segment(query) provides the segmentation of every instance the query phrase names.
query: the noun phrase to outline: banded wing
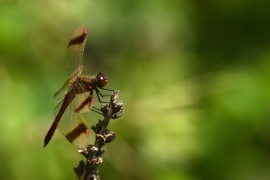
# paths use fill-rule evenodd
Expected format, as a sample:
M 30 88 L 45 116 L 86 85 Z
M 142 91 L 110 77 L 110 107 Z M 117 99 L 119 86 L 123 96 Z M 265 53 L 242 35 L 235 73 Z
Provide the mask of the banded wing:
M 67 74 L 72 74 L 80 68 L 83 63 L 83 53 L 87 37 L 87 30 L 85 26 L 81 26 L 77 28 L 72 36 L 72 37 L 69 43 L 64 62 L 66 70 L 69 73 Z
M 88 136 L 88 127 L 86 122 L 82 114 L 84 112 L 90 111 L 91 107 L 92 99 L 93 99 L 89 93 L 90 92 L 86 92 L 81 94 L 76 94 L 75 98 L 74 98 L 66 108 L 57 127 L 60 131 L 67 139 L 67 140 L 73 144 L 78 147 L 83 147 L 87 144 Z M 58 115 L 61 108 L 64 105 L 65 99 L 60 103 L 58 104 L 54 110 L 54 113 L 55 117 Z M 80 109 L 77 112 L 76 109 Z
M 76 80 L 78 76 L 80 76 L 82 71 L 84 67 L 83 62 L 83 53 L 85 45 L 87 38 L 87 31 L 86 27 L 82 26 L 79 26 L 75 31 L 72 36 L 70 41 L 69 42 L 68 47 L 66 53 L 64 62 L 66 70 L 71 76 L 65 83 L 54 95 L 54 99 L 61 99 L 69 90 L 71 86 Z
M 84 47 L 86 42 L 87 30 L 85 26 L 80 26 L 74 33 L 69 43 L 65 58 L 65 67 L 67 71 L 71 76 L 64 84 L 54 95 L 54 99 L 64 98 L 58 105 L 55 109 L 55 119 L 51 127 L 47 133 L 44 140 L 44 147 L 48 144 L 52 137 L 55 131 L 56 127 L 64 134 L 69 141 L 75 145 L 80 147 L 84 145 L 87 140 L 88 132 L 88 128 L 86 122 L 81 114 L 81 110 L 90 109 L 92 100 L 92 97 L 89 97 L 89 92 L 85 96 L 82 105 L 78 100 L 81 95 L 85 93 L 83 88 L 80 92 L 82 94 L 78 95 L 76 91 L 76 86 L 79 85 L 80 78 L 79 78 L 84 67 L 83 62 L 83 55 Z M 84 108 L 88 106 L 88 108 Z

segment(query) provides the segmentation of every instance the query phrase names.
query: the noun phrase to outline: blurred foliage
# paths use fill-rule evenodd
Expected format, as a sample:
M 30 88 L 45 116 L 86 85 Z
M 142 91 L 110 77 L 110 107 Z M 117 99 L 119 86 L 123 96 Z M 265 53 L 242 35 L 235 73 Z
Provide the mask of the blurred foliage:
M 270 179 L 270 173 L 270 90 L 270 26 L 269 1 L 213 1 L 167 1 L 163 0 L 149 1 L 93 1 L 87 0 L 73 1 L 63 0 L 55 1 L 51 0 L 41 1 L 25 0 L 2 1 L 0 3 L 0 114 L 1 148 L 0 179 L 76 179 L 73 169 L 83 157 L 77 153 L 77 148 L 73 146 L 57 131 L 47 148 L 43 149 L 43 140 L 46 133 L 54 119 L 52 111 L 57 102 L 52 99 L 53 93 L 61 87 L 68 77 L 63 65 L 63 61 L 68 41 L 74 30 L 81 24 L 86 25 L 89 33 L 84 55 L 85 68 L 83 74 L 92 75 L 102 71 L 111 79 L 108 88 L 121 90 L 120 99 L 126 103 L 125 112 L 122 118 L 111 122 L 109 128 L 118 134 L 116 140 L 106 146 L 107 151 L 104 155 L 104 162 L 99 166 L 101 179 L 146 179 L 195 180 Z M 89 113 L 84 115 L 90 125 L 95 124 L 100 115 Z M 88 143 L 93 142 L 93 134 Z

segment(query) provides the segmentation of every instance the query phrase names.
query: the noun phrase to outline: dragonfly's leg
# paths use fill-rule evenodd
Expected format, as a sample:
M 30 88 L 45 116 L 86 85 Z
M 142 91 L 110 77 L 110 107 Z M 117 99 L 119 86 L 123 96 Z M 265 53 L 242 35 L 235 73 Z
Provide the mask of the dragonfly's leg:
M 111 95 L 109 94 L 101 94 L 99 90 L 97 89 L 96 88 L 96 92 L 99 102 L 102 103 L 109 103 L 111 102 L 107 102 L 101 101 L 100 96 L 102 97 L 109 96 Z M 111 92 L 112 91 L 114 90 L 104 89 L 102 90 L 107 90 Z
M 106 96 L 102 94 L 98 91 L 100 90 L 96 90 L 96 92 L 98 99 L 100 103 L 111 103 L 109 102 L 101 101 L 100 96 L 102 97 Z
M 108 94 L 102 95 L 105 96 L 111 96 L 111 93 L 116 90 L 107 89 L 101 88 L 102 90 L 109 91 Z
M 100 109 L 97 108 L 93 106 L 91 107 L 91 111 L 95 112 L 99 114 L 103 115 L 103 114 Z
M 99 90 L 98 89 L 98 93 L 103 97 L 106 96 L 110 96 L 110 93 L 114 91 L 116 90 L 114 90 L 102 88 L 99 89 L 105 90 L 110 92 L 107 94 L 101 94 Z
M 111 91 L 109 92 L 115 91 L 111 89 L 101 88 L 102 90 Z

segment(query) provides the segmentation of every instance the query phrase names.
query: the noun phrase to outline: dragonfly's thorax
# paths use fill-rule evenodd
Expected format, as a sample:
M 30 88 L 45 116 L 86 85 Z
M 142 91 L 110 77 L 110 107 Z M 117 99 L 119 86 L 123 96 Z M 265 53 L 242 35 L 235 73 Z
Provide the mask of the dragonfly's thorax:
M 93 78 L 88 77 L 84 76 L 80 76 L 78 79 L 80 83 L 79 82 L 81 89 L 82 87 L 82 91 L 86 92 L 86 91 L 90 91 L 96 88 L 96 86 L 95 79 Z M 82 93 L 84 92 L 80 92 Z

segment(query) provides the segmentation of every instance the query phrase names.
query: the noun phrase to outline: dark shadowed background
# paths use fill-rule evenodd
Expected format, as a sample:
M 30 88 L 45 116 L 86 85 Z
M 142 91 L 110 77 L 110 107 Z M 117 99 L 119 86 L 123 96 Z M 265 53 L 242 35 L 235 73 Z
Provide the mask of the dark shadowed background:
M 270 180 L 270 15 L 269 11 L 270 1 L 230 1 L 145 0 L 130 1 L 118 0 L 79 0 L 75 1 L 67 0 L 18 0 L 9 1 L 1 0 L 0 5 L 0 171 L 0 179 L 25 179 L 29 180 L 44 179 L 77 179 L 73 169 L 83 157 L 77 153 L 77 148 L 70 144 L 58 130 L 49 145 L 44 149 L 43 140 L 54 119 L 53 108 L 59 103 L 51 98 L 68 78 L 63 62 L 67 45 L 72 33 L 79 25 L 84 24 L 88 29 L 88 38 L 84 55 L 85 68 L 82 75 L 92 75 L 102 72 L 110 78 L 107 88 L 121 90 L 119 99 L 126 103 L 124 116 L 110 123 L 109 128 L 118 135 L 113 143 L 107 144 L 103 162 L 99 167 L 101 180 L 109 179 L 202 180 Z M 96 123 L 100 115 L 91 112 L 84 115 L 90 127 Z M 93 143 L 93 135 L 91 131 L 89 143 Z M 96 100 L 95 106 L 99 106 Z

